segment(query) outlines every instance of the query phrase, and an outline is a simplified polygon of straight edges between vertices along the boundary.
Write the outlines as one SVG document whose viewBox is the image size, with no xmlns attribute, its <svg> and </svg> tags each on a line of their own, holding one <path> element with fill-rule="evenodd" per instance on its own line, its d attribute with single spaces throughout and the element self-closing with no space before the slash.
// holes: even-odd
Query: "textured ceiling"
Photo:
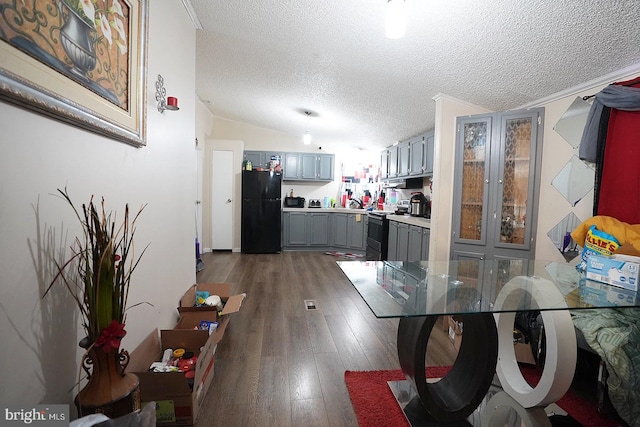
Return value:
<svg viewBox="0 0 640 427">
<path fill-rule="evenodd" d="M 316 143 L 322 145 L 347 144 L 362 148 L 379 148 L 434 128 L 435 104 L 431 97 L 441 93 L 496 111 L 512 109 L 640 62 L 640 0 L 603 1 L 569 0 L 407 0 L 408 18 L 406 37 L 396 40 L 386 39 L 384 33 L 385 0 L 190 0 L 204 28 L 197 32 L 197 95 L 215 115 L 295 135 L 302 135 L 308 127 Z M 314 115 L 307 120 L 303 110 L 313 111 Z"/>
</svg>

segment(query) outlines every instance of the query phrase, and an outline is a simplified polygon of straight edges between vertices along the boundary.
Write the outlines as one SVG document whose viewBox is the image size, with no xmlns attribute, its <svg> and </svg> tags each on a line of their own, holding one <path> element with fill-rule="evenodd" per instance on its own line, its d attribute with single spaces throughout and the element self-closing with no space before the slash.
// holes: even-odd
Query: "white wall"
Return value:
<svg viewBox="0 0 640 427">
<path fill-rule="evenodd" d="M 573 148 L 553 129 L 560 118 L 577 96 L 593 95 L 601 90 L 606 84 L 592 84 L 586 83 L 578 89 L 566 91 L 563 95 L 557 97 L 551 101 L 530 106 L 541 106 L 545 108 L 545 115 L 540 193 L 539 202 L 539 211 L 536 238 L 536 259 L 564 262 L 564 259 L 547 234 L 551 229 L 572 211 L 581 222 L 592 216 L 594 194 L 593 190 L 586 195 L 573 207 L 551 184 L 553 180 L 573 155 L 578 155 L 578 148 Z M 631 80 L 638 75 L 637 71 L 629 74 L 619 73 L 608 80 L 607 84 L 617 81 Z"/>
<path fill-rule="evenodd" d="M 149 247 L 133 277 L 128 304 L 144 301 L 152 303 L 129 310 L 122 347 L 130 351 L 155 328 L 171 328 L 175 323 L 177 301 L 186 288 L 195 282 L 194 239 L 194 206 L 196 183 L 194 140 L 195 104 L 195 30 L 180 2 L 151 1 L 149 7 L 147 106 L 148 146 L 137 148 L 105 138 L 0 102 L 0 149 L 0 269 L 2 276 L 0 284 L 0 357 L 5 363 L 0 391 L 0 402 L 6 405 L 29 405 L 41 403 L 71 403 L 77 391 L 74 387 L 79 375 L 80 350 L 77 343 L 84 334 L 74 304 L 62 287 L 55 287 L 53 293 L 42 299 L 44 284 L 52 279 L 52 270 L 39 249 L 50 242 L 55 250 L 64 250 L 81 230 L 66 203 L 53 195 L 57 189 L 66 187 L 76 205 L 88 202 L 90 196 L 104 197 L 107 207 L 121 215 L 126 202 L 134 211 L 143 204 L 148 204 L 138 223 L 135 250 L 140 251 L 148 243 Z M 168 94 L 179 98 L 180 111 L 160 114 L 155 107 L 155 82 L 159 73 L 163 75 Z"/>
</svg>

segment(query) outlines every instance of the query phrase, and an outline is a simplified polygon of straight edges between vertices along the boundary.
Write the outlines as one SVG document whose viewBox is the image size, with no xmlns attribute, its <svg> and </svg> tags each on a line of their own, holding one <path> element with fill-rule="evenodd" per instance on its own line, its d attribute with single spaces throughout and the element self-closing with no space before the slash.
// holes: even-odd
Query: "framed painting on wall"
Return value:
<svg viewBox="0 0 640 427">
<path fill-rule="evenodd" d="M 146 146 L 146 74 L 147 0 L 0 0 L 0 99 L 79 127 L 136 146 Z"/>
</svg>

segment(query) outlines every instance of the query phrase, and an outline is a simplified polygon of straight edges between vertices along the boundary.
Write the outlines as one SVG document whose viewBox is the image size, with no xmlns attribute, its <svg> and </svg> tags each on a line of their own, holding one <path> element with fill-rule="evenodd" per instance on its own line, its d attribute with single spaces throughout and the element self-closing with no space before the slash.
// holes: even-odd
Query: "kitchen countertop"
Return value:
<svg viewBox="0 0 640 427">
<path fill-rule="evenodd" d="M 330 213 L 332 212 L 339 213 L 343 213 L 366 214 L 369 212 L 363 209 L 339 208 L 291 208 L 283 207 L 283 212 L 326 212 Z"/>
<path fill-rule="evenodd" d="M 408 215 L 397 215 L 393 214 L 391 215 L 387 215 L 387 220 L 394 221 L 404 223 L 430 229 L 431 227 L 431 220 L 423 217 L 416 217 Z"/>
<path fill-rule="evenodd" d="M 363 214 L 367 214 L 370 212 L 362 209 L 340 208 L 282 208 L 283 212 L 307 212 L 340 213 Z M 418 226 L 425 228 L 431 228 L 431 220 L 423 217 L 415 217 L 408 215 L 403 215 L 387 214 L 387 219 L 394 221 L 405 223 Z"/>
</svg>

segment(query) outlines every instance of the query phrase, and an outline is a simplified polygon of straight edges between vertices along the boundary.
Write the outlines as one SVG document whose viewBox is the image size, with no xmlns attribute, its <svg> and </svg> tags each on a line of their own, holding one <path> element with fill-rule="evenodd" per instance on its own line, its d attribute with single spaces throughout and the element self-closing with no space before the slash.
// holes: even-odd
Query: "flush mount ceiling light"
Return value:
<svg viewBox="0 0 640 427">
<path fill-rule="evenodd" d="M 390 39 L 398 39 L 404 36 L 406 32 L 406 5 L 405 0 L 388 0 L 385 21 L 385 29 L 386 37 Z"/>
<path fill-rule="evenodd" d="M 311 144 L 311 135 L 308 129 L 309 119 L 309 117 L 313 114 L 309 111 L 303 111 L 307 118 L 306 129 L 306 130 L 303 136 L 303 142 L 306 146 Z"/>
</svg>

